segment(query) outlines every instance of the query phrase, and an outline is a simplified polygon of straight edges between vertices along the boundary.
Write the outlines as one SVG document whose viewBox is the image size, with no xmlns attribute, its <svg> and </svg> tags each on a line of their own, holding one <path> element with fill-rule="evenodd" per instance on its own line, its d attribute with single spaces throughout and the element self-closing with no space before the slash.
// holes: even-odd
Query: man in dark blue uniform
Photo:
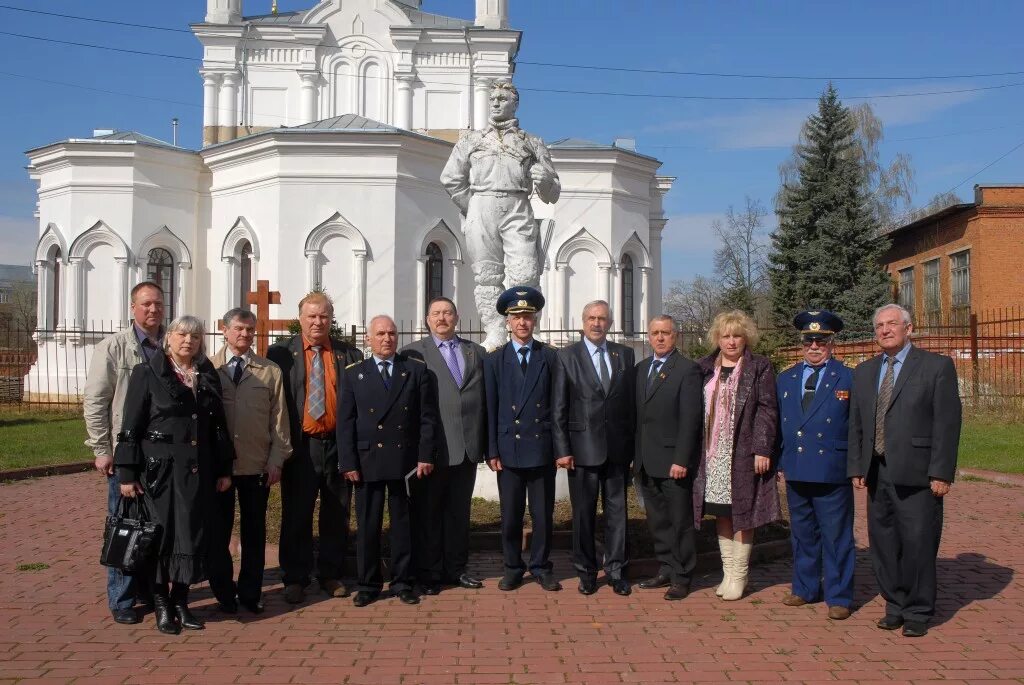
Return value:
<svg viewBox="0 0 1024 685">
<path fill-rule="evenodd" d="M 543 295 L 534 288 L 521 286 L 508 289 L 497 299 L 496 308 L 505 318 L 512 337 L 510 341 L 487 356 L 484 361 L 484 370 L 488 424 L 488 465 L 497 475 L 501 515 L 501 532 L 505 571 L 497 587 L 505 591 L 515 590 L 521 584 L 527 567 L 521 554 L 524 513 L 528 494 L 533 529 L 529 570 L 546 591 L 557 591 L 562 587 L 554 576 L 549 558 L 551 540 L 556 468 L 552 436 L 551 399 L 562 369 L 553 348 L 533 339 L 537 313 L 544 305 Z"/>
<path fill-rule="evenodd" d="M 804 360 L 778 375 L 777 385 L 781 422 L 782 448 L 779 469 L 785 476 L 790 517 L 793 554 L 793 591 L 782 600 L 788 606 L 800 606 L 821 600 L 823 587 L 830 620 L 848 619 L 853 598 L 855 551 L 853 532 L 854 504 L 851 484 L 846 477 L 848 423 L 853 371 L 832 357 L 834 335 L 844 328 L 842 320 L 829 311 L 803 311 L 795 317 L 794 324 L 800 333 Z"/>
</svg>

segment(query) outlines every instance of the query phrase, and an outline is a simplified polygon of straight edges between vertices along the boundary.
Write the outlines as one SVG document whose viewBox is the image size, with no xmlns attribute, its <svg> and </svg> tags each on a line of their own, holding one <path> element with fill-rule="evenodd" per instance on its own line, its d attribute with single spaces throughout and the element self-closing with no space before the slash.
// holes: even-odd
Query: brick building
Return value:
<svg viewBox="0 0 1024 685">
<path fill-rule="evenodd" d="M 975 185 L 975 202 L 954 205 L 895 229 L 889 233 L 891 246 L 882 261 L 892 278 L 895 300 L 913 312 L 915 323 L 922 326 L 967 324 L 970 313 L 1019 306 L 1024 300 L 1024 184 Z"/>
</svg>

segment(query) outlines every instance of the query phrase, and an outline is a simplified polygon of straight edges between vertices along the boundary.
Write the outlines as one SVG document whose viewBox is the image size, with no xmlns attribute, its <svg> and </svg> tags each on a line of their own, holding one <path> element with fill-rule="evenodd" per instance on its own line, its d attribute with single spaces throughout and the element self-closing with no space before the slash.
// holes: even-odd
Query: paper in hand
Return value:
<svg viewBox="0 0 1024 685">
<path fill-rule="evenodd" d="M 411 492 L 410 479 L 416 476 L 419 467 L 414 467 L 411 471 L 404 476 L 405 485 L 407 496 L 411 497 Z"/>
</svg>

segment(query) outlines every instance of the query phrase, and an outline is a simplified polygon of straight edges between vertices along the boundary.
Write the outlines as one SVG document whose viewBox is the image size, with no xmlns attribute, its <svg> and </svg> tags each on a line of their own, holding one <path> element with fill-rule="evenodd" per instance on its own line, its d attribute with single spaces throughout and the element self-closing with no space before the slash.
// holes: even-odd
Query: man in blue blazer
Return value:
<svg viewBox="0 0 1024 685">
<path fill-rule="evenodd" d="M 854 507 L 852 486 L 847 477 L 847 443 L 852 371 L 842 363 L 832 358 L 834 335 L 844 328 L 842 320 L 830 311 L 803 311 L 795 317 L 794 324 L 801 333 L 803 360 L 778 375 L 777 386 L 781 424 L 781 453 L 779 469 L 785 476 L 790 517 L 793 554 L 793 591 L 782 600 L 788 606 L 800 606 L 821 600 L 823 587 L 830 620 L 844 620 L 850 616 L 853 597 L 855 550 L 853 531 Z"/>
<path fill-rule="evenodd" d="M 487 356 L 484 361 L 484 371 L 488 425 L 488 465 L 497 475 L 501 515 L 501 532 L 504 561 L 504 574 L 498 585 L 502 591 L 511 591 L 520 586 L 527 569 L 522 556 L 523 517 L 528 496 L 533 529 L 529 570 L 546 591 L 557 591 L 562 587 L 554 576 L 549 556 L 551 541 L 556 469 L 552 432 L 552 395 L 562 371 L 555 350 L 533 338 L 537 312 L 545 305 L 543 295 L 533 287 L 521 286 L 508 289 L 497 299 L 497 311 L 505 316 L 511 335 L 510 341 Z"/>
</svg>

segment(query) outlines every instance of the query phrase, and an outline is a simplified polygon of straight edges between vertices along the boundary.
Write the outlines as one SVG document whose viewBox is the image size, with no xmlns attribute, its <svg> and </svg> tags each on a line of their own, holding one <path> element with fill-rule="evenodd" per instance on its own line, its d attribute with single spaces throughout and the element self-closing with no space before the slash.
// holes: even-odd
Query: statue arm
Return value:
<svg viewBox="0 0 1024 685">
<path fill-rule="evenodd" d="M 459 208 L 463 215 L 467 214 L 469 202 L 471 196 L 470 183 L 470 159 L 469 152 L 470 148 L 465 137 L 461 137 L 455 146 L 441 174 L 440 181 L 454 202 Z"/>
<path fill-rule="evenodd" d="M 534 181 L 536 191 L 541 200 L 549 204 L 555 203 L 559 198 L 561 189 L 560 180 L 555 170 L 548 150 L 539 138 L 531 136 L 535 153 L 536 161 L 531 170 L 531 176 Z"/>
</svg>

